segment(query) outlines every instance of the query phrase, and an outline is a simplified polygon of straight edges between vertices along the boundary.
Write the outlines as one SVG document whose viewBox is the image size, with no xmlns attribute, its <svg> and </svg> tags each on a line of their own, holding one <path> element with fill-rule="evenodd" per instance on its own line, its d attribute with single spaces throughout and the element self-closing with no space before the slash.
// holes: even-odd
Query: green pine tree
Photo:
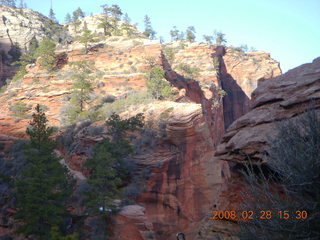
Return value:
<svg viewBox="0 0 320 240">
<path fill-rule="evenodd" d="M 85 54 L 89 53 L 88 52 L 88 43 L 92 41 L 94 36 L 93 35 L 89 29 L 88 30 L 87 25 L 85 21 L 84 20 L 84 25 L 83 32 L 79 39 L 80 42 L 84 44 L 85 48 Z"/>
<path fill-rule="evenodd" d="M 171 88 L 167 81 L 164 79 L 165 71 L 158 65 L 157 65 L 148 70 L 147 73 L 147 82 L 146 84 L 148 92 L 156 99 L 165 98 L 171 97 L 172 93 Z"/>
<path fill-rule="evenodd" d="M 93 91 L 92 81 L 94 77 L 93 72 L 94 68 L 92 63 L 85 61 L 79 61 L 71 63 L 73 74 L 71 77 L 73 80 L 73 84 L 71 88 L 72 91 L 70 100 L 71 106 L 67 113 L 68 121 L 73 122 L 80 116 L 85 112 L 85 105 L 89 103 L 90 95 Z"/>
<path fill-rule="evenodd" d="M 65 17 L 65 23 L 70 23 L 72 21 L 70 13 L 67 13 Z"/>
<path fill-rule="evenodd" d="M 135 130 L 143 127 L 143 122 L 144 118 L 142 113 L 128 119 L 122 120 L 117 114 L 113 114 L 106 123 L 109 127 L 109 133 L 112 137 L 112 140 L 105 138 L 94 146 L 92 156 L 86 161 L 85 166 L 90 170 L 90 176 L 88 180 L 91 189 L 87 193 L 86 205 L 88 213 L 100 213 L 106 221 L 108 217 L 116 208 L 113 201 L 120 195 L 120 186 L 124 179 L 128 178 L 128 172 L 124 164 L 124 159 L 132 152 L 132 148 L 129 142 L 124 137 L 125 132 L 129 130 Z"/>
<path fill-rule="evenodd" d="M 153 29 L 151 25 L 151 20 L 149 16 L 147 15 L 145 15 L 144 20 L 145 29 L 143 33 L 145 36 L 151 39 L 154 39 L 155 37 L 156 32 Z"/>
<path fill-rule="evenodd" d="M 217 45 L 223 45 L 227 42 L 225 38 L 225 34 L 219 31 L 214 31 L 214 37 Z"/>
<path fill-rule="evenodd" d="M 26 132 L 30 139 L 30 143 L 25 151 L 27 156 L 27 164 L 25 168 L 21 173 L 16 183 L 17 195 L 17 211 L 15 218 L 21 223 L 17 231 L 27 236 L 33 236 L 32 239 L 48 239 L 50 231 L 53 226 L 61 226 L 63 218 L 67 216 L 66 205 L 66 201 L 70 194 L 72 185 L 66 169 L 59 163 L 59 158 L 55 155 L 54 150 L 56 143 L 52 140 L 53 128 L 47 125 L 48 120 L 42 111 L 40 105 L 37 105 L 33 118 Z"/>
<path fill-rule="evenodd" d="M 111 14 L 110 9 L 107 4 L 103 4 L 105 5 L 101 5 L 101 7 L 103 10 L 104 15 L 99 20 L 98 28 L 102 28 L 105 36 L 111 36 L 112 28 L 113 28 L 110 17 Z"/>
<path fill-rule="evenodd" d="M 39 62 L 41 65 L 41 66 L 50 71 L 51 70 L 52 70 L 56 62 L 56 58 L 55 51 L 56 44 L 51 40 L 48 38 L 47 38 L 42 41 L 41 42 L 35 53 L 35 57 L 39 58 Z"/>
<path fill-rule="evenodd" d="M 174 27 L 173 25 L 173 29 L 170 31 L 171 39 L 172 41 L 176 41 L 180 39 L 181 39 L 182 34 L 180 32 L 175 25 Z"/>
<path fill-rule="evenodd" d="M 194 42 L 196 37 L 195 34 L 196 32 L 194 26 L 189 26 L 186 31 L 186 39 L 191 42 Z"/>
<path fill-rule="evenodd" d="M 57 20 L 55 16 L 55 14 L 52 8 L 51 7 L 49 13 L 49 17 L 53 22 L 57 22 Z"/>
</svg>

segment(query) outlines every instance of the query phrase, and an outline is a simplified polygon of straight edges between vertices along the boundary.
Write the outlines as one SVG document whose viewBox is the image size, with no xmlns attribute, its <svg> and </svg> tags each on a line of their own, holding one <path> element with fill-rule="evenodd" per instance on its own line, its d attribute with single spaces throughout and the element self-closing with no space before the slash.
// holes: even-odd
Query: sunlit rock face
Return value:
<svg viewBox="0 0 320 240">
<path fill-rule="evenodd" d="M 316 58 L 312 63 L 305 64 L 293 69 L 282 75 L 268 80 L 263 80 L 259 81 L 257 89 L 253 91 L 250 111 L 235 121 L 228 129 L 222 140 L 221 144 L 216 148 L 215 159 L 231 162 L 230 177 L 224 186 L 218 198 L 221 200 L 212 205 L 212 210 L 236 210 L 240 209 L 240 203 L 246 199 L 242 199 L 241 193 L 246 186 L 244 180 L 236 170 L 238 166 L 249 161 L 268 163 L 266 156 L 269 150 L 270 142 L 276 136 L 278 124 L 288 119 L 294 119 L 298 117 L 311 107 L 315 110 L 318 115 L 320 114 L 320 58 Z M 208 218 L 202 221 L 200 230 L 196 239 L 200 240 L 205 239 L 238 239 L 233 235 L 238 228 L 236 224 L 229 221 L 218 220 L 214 221 Z"/>
<path fill-rule="evenodd" d="M 148 239 L 151 235 L 160 240 L 175 239 L 175 232 L 184 231 L 189 239 L 193 239 L 214 204 L 218 206 L 221 202 L 232 203 L 237 201 L 225 192 L 228 186 L 226 182 L 231 175 L 228 164 L 214 156 L 216 147 L 221 140 L 226 129 L 231 123 L 249 110 L 250 95 L 260 79 L 268 79 L 281 73 L 278 64 L 268 54 L 261 52 L 244 53 L 235 51 L 231 48 L 224 48 L 200 43 L 176 42 L 165 45 L 175 50 L 175 59 L 168 59 L 163 52 L 163 47 L 157 40 L 139 39 L 129 39 L 122 37 L 112 37 L 98 43 L 90 44 L 88 54 L 84 53 L 83 45 L 77 42 L 59 47 L 57 54 L 57 71 L 49 72 L 43 69 L 38 62 L 27 66 L 28 73 L 21 80 L 10 83 L 0 96 L 0 133 L 4 136 L 25 137 L 25 131 L 30 119 L 17 120 L 10 109 L 18 102 L 24 102 L 28 108 L 27 114 L 30 114 L 37 103 L 48 106 L 46 114 L 50 125 L 57 126 L 65 125 L 62 114 L 64 106 L 68 104 L 72 84 L 70 63 L 81 60 L 92 61 L 99 74 L 94 87 L 94 94 L 98 96 L 112 95 L 117 99 L 125 97 L 128 92 L 134 90 L 140 91 L 146 88 L 145 70 L 149 68 L 151 58 L 165 70 L 165 78 L 178 93 L 171 101 L 160 101 L 153 103 L 145 103 L 126 110 L 120 116 L 128 117 L 140 112 L 144 113 L 150 128 L 157 132 L 160 137 L 153 146 L 144 146 L 142 151 L 132 157 L 139 167 L 136 174 L 142 174 L 143 169 L 150 169 L 150 176 L 144 180 L 145 190 L 135 199 L 136 203 L 125 207 L 115 218 L 113 229 L 116 239 Z M 88 171 L 82 166 L 89 156 L 93 146 L 108 133 L 103 122 L 93 123 L 104 128 L 99 136 L 93 137 L 88 134 L 86 126 L 74 138 L 72 151 L 61 150 L 65 162 L 71 170 L 80 172 L 82 177 L 88 177 Z M 198 69 L 197 75 L 191 77 L 186 75 L 178 65 L 182 63 Z M 22 34 L 22 30 L 13 30 L 13 34 Z M 226 96 L 221 95 L 221 90 L 226 92 Z M 237 182 L 233 187 L 237 189 Z M 218 62 L 213 59 L 217 56 Z"/>
</svg>

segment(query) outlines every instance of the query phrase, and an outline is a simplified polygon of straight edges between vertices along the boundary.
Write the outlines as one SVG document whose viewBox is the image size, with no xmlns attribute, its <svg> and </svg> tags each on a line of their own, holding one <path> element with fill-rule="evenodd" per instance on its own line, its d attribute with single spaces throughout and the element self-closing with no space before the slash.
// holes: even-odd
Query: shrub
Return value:
<svg viewBox="0 0 320 240">
<path fill-rule="evenodd" d="M 152 97 L 146 92 L 132 92 L 128 94 L 126 98 L 115 100 L 114 102 L 108 103 L 104 103 L 102 107 L 101 108 L 102 116 L 103 118 L 107 118 L 111 116 L 113 112 L 118 114 L 126 110 L 131 106 L 133 106 L 146 103 L 147 101 L 148 103 L 152 102 Z"/>
<path fill-rule="evenodd" d="M 170 64 L 172 64 L 173 63 L 175 58 L 175 53 L 176 55 L 177 51 L 175 48 L 165 47 L 164 46 L 163 50 L 162 50 L 165 57 L 169 63 Z"/>
<path fill-rule="evenodd" d="M 190 65 L 181 63 L 182 64 L 177 65 L 177 69 L 181 71 L 187 78 L 192 78 L 192 79 L 198 76 L 199 75 L 200 69 L 196 67 L 191 67 Z"/>
<path fill-rule="evenodd" d="M 95 136 L 100 134 L 103 133 L 104 128 L 100 126 L 93 126 L 89 128 L 88 131 L 89 136 Z"/>
<path fill-rule="evenodd" d="M 14 82 L 22 79 L 27 73 L 26 69 L 24 65 L 23 65 L 19 67 L 19 69 L 15 74 L 12 80 L 12 82 Z"/>
<path fill-rule="evenodd" d="M 272 211 L 273 217 L 268 220 L 259 218 L 246 221 L 240 222 L 241 230 L 239 234 L 240 239 L 319 239 L 320 235 L 320 161 L 320 116 L 314 110 L 308 112 L 294 120 L 287 120 L 279 125 L 278 134 L 271 142 L 271 146 L 269 150 L 268 165 L 268 172 L 263 170 L 263 167 L 257 167 L 257 172 L 251 165 L 247 166 L 244 174 L 249 186 L 248 190 L 244 194 L 245 200 L 244 209 L 249 209 L 253 211 L 268 210 Z M 293 219 L 298 215 L 297 211 L 306 211 L 308 215 L 306 219 Z M 279 211 L 287 211 L 291 215 L 288 219 L 285 213 L 280 219 Z"/>
<path fill-rule="evenodd" d="M 147 83 L 146 83 L 148 91 L 155 99 L 166 98 L 170 98 L 168 97 L 172 96 L 172 91 L 170 86 L 168 82 L 164 79 L 165 73 L 165 71 L 160 67 L 162 66 L 157 65 L 148 70 L 146 74 L 147 79 Z"/>
<path fill-rule="evenodd" d="M 12 113 L 12 116 L 16 117 L 18 119 L 22 119 L 30 117 L 27 113 L 31 108 L 27 106 L 27 104 L 23 102 L 15 102 L 11 107 L 10 105 L 9 109 Z"/>
</svg>

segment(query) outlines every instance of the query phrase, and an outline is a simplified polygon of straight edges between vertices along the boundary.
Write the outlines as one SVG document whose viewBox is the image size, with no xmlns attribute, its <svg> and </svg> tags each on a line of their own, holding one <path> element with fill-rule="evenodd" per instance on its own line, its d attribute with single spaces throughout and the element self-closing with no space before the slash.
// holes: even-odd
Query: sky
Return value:
<svg viewBox="0 0 320 240">
<path fill-rule="evenodd" d="M 138 28 L 143 30 L 143 17 L 147 14 L 151 19 L 153 29 L 157 32 L 157 37 L 162 36 L 166 42 L 170 40 L 170 31 L 174 25 L 180 30 L 185 31 L 188 26 L 194 26 L 196 30 L 196 41 L 203 41 L 203 35 L 213 35 L 214 29 L 224 33 L 227 41 L 227 45 L 238 46 L 245 44 L 258 50 L 262 50 L 270 53 L 272 58 L 279 61 L 283 73 L 302 64 L 307 63 L 320 56 L 320 0 L 163 0 L 159 1 L 151 0 L 111 0 L 107 1 L 99 0 L 52 0 L 53 9 L 59 22 L 63 24 L 66 13 L 71 13 L 79 7 L 88 15 L 101 12 L 100 5 L 105 4 L 118 4 L 124 13 L 128 13 L 133 23 L 138 23 Z M 48 16 L 51 0 L 24 0 L 28 7 Z"/>
</svg>

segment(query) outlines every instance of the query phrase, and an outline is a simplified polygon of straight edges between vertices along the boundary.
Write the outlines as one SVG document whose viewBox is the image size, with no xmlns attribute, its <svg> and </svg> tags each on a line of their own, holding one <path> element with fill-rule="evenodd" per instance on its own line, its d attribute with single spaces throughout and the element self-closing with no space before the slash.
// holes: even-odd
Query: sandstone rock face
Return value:
<svg viewBox="0 0 320 240">
<path fill-rule="evenodd" d="M 54 23 L 48 18 L 41 14 L 35 11 L 28 9 L 19 9 L 15 8 L 5 5 L 0 5 L 0 42 L 1 46 L 0 49 L 8 52 L 13 44 L 18 43 L 18 44 L 22 51 L 29 48 L 29 43 L 34 36 L 38 41 L 42 40 L 47 36 L 48 32 L 49 25 L 52 24 L 59 28 L 58 24 Z"/>
<path fill-rule="evenodd" d="M 128 92 L 134 90 L 141 90 L 145 88 L 145 76 L 143 72 L 148 66 L 145 60 L 147 56 L 160 60 L 160 46 L 158 41 L 144 40 L 124 40 L 120 39 L 119 41 L 112 40 L 102 45 L 102 47 L 92 48 L 88 54 L 85 54 L 78 44 L 71 45 L 66 52 L 66 56 L 58 52 L 58 56 L 62 56 L 67 62 L 63 64 L 58 72 L 48 72 L 44 70 L 38 65 L 27 66 L 28 73 L 21 81 L 17 81 L 10 84 L 0 97 L 0 102 L 5 103 L 0 106 L 0 120 L 1 132 L 8 135 L 19 136 L 24 135 L 25 129 L 29 121 L 28 119 L 19 120 L 13 116 L 9 106 L 13 106 L 18 102 L 23 102 L 33 109 L 37 103 L 46 105 L 49 109 L 47 113 L 50 124 L 56 126 L 60 126 L 66 124 L 62 116 L 63 107 L 68 101 L 67 95 L 70 95 L 70 88 L 72 84 L 70 77 L 72 74 L 68 63 L 81 60 L 94 61 L 96 69 L 100 71 L 101 77 L 95 81 L 95 94 L 98 96 L 104 96 L 110 94 L 117 97 L 124 96 Z M 30 116 L 31 111 L 27 112 Z"/>
<path fill-rule="evenodd" d="M 282 74 L 278 62 L 270 58 L 270 54 L 259 51 L 255 51 L 246 53 L 237 51 L 233 48 L 227 48 L 225 52 L 217 51 L 216 55 L 220 60 L 220 65 L 221 71 L 219 77 L 223 88 L 226 92 L 226 96 L 223 98 L 224 110 L 225 124 L 226 130 L 230 125 L 230 124 L 241 116 L 249 111 L 250 105 L 251 94 L 256 87 L 259 79 L 268 79 Z"/>
<path fill-rule="evenodd" d="M 44 71 L 38 64 L 27 67 L 28 73 L 22 80 L 10 84 L 7 89 L 0 97 L 0 128 L 2 134 L 20 137 L 24 136 L 25 129 L 29 121 L 28 119 L 19 120 L 12 116 L 11 106 L 18 102 L 23 102 L 32 108 L 38 103 L 46 105 L 49 109 L 47 113 L 50 125 L 60 126 L 65 124 L 62 117 L 63 106 L 67 104 L 72 82 L 70 78 L 71 72 L 68 63 L 80 60 L 92 60 L 101 74 L 100 78 L 96 79 L 95 94 L 101 96 L 111 94 L 118 98 L 125 97 L 128 91 L 145 89 L 146 85 L 143 71 L 148 68 L 148 58 L 154 58 L 156 62 L 162 65 L 166 73 L 166 78 L 172 86 L 180 90 L 180 97 L 176 97 L 178 102 L 167 102 L 161 101 L 151 104 L 146 103 L 126 110 L 122 115 L 128 117 L 143 111 L 151 128 L 158 132 L 159 138 L 155 146 L 144 147 L 143 151 L 133 157 L 140 169 L 151 169 L 151 175 L 145 182 L 146 191 L 139 196 L 136 200 L 140 207 L 130 207 L 117 216 L 114 231 L 117 235 L 127 231 L 136 237 L 130 239 L 146 239 L 148 234 L 152 234 L 161 240 L 173 239 L 176 232 L 183 231 L 187 233 L 188 239 L 195 237 L 197 228 L 210 211 L 210 207 L 214 204 L 219 205 L 222 198 L 216 198 L 226 191 L 225 182 L 230 175 L 227 164 L 214 157 L 215 148 L 223 136 L 226 126 L 226 120 L 231 121 L 245 112 L 247 108 L 243 108 L 244 100 L 237 97 L 221 104 L 220 90 L 227 86 L 225 76 L 231 76 L 233 81 L 245 87 L 245 81 L 235 79 L 236 70 L 228 72 L 227 67 L 221 68 L 217 72 L 217 67 L 213 61 L 213 56 L 219 56 L 220 65 L 224 61 L 226 67 L 241 63 L 231 61 L 226 65 L 228 54 L 221 54 L 224 50 L 204 44 L 188 43 L 181 47 L 177 42 L 169 47 L 176 48 L 175 60 L 171 64 L 160 51 L 162 47 L 158 41 L 142 39 L 127 39 L 119 37 L 113 37 L 108 40 L 91 45 L 88 54 L 84 54 L 83 45 L 74 43 L 58 51 L 59 70 L 55 72 Z M 100 136 L 92 138 L 85 131 L 74 139 L 75 148 L 70 152 L 65 154 L 65 162 L 71 170 L 81 171 L 87 177 L 87 173 L 82 165 L 90 153 L 90 148 L 107 133 L 103 130 Z M 200 73 L 192 80 L 178 69 L 179 62 L 198 68 Z M 277 73 L 274 69 L 265 67 L 265 73 L 247 76 L 251 83 L 262 77 L 266 78 Z M 261 66 L 273 60 L 264 55 L 261 59 Z M 230 96 L 235 96 L 236 89 L 230 86 Z M 134 219 L 132 212 L 139 212 L 139 219 Z M 231 117 L 226 116 L 227 111 L 234 112 Z M 120 235 L 123 240 L 128 236 Z"/>
<path fill-rule="evenodd" d="M 294 119 L 306 111 L 309 107 L 311 102 L 315 108 L 316 113 L 320 114 L 320 58 L 317 58 L 311 63 L 303 65 L 291 70 L 285 74 L 268 80 L 263 80 L 259 82 L 258 87 L 252 94 L 251 111 L 241 117 L 230 126 L 223 138 L 222 142 L 217 148 L 215 155 L 215 160 L 232 162 L 230 166 L 237 166 L 234 164 L 242 164 L 250 160 L 256 162 L 263 162 L 267 164 L 266 154 L 269 150 L 268 147 L 277 131 L 277 124 L 288 119 Z M 220 210 L 239 210 L 241 202 L 246 200 L 241 198 L 241 190 L 246 187 L 243 177 L 237 173 L 235 169 L 231 168 L 229 179 L 222 188 L 216 204 L 212 205 L 213 209 Z M 236 223 L 224 221 L 217 221 L 209 220 L 209 215 L 208 218 L 203 220 L 196 239 L 200 240 L 205 239 L 231 239 L 237 239 L 232 233 L 238 229 Z"/>
<path fill-rule="evenodd" d="M 264 161 L 264 154 L 268 147 L 269 137 L 273 135 L 275 127 L 278 121 L 282 121 L 287 118 L 292 118 L 304 112 L 310 100 L 314 100 L 317 109 L 319 108 L 320 90 L 320 60 L 319 58 L 308 64 L 306 64 L 291 70 L 285 74 L 269 80 L 260 81 L 258 88 L 253 92 L 252 96 L 251 111 L 234 122 L 229 128 L 223 139 L 222 143 L 217 149 L 217 156 L 224 160 L 231 160 L 237 162 L 241 162 L 246 160 L 248 156 L 252 159 Z"/>
</svg>

